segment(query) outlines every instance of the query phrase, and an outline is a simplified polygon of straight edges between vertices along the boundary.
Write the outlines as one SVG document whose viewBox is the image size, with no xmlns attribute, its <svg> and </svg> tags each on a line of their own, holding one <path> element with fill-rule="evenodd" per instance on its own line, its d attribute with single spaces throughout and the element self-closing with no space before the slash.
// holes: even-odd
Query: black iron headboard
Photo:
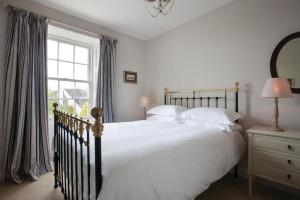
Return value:
<svg viewBox="0 0 300 200">
<path fill-rule="evenodd" d="M 164 90 L 164 104 L 167 105 L 177 105 L 195 108 L 196 107 L 215 107 L 219 108 L 220 102 L 223 102 L 224 109 L 228 107 L 228 93 L 230 92 L 234 92 L 235 94 L 235 111 L 238 112 L 239 110 L 238 104 L 239 92 L 239 82 L 235 82 L 234 86 L 233 88 L 213 89 L 205 89 L 189 90 L 173 91 L 169 91 L 166 87 Z M 215 93 L 218 95 L 212 96 L 202 95 L 205 93 Z"/>
</svg>

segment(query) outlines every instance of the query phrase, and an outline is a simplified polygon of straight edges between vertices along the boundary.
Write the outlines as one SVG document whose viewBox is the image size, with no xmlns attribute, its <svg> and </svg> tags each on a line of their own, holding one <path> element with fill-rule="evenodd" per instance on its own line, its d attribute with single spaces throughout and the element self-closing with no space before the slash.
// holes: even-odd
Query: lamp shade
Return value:
<svg viewBox="0 0 300 200">
<path fill-rule="evenodd" d="M 142 96 L 140 99 L 139 106 L 142 107 L 148 107 L 150 103 L 150 98 L 146 96 Z"/>
<path fill-rule="evenodd" d="M 290 87 L 290 85 L 287 80 L 288 79 L 282 78 L 269 78 L 271 79 L 267 79 L 262 92 L 261 95 L 261 97 L 273 98 L 275 97 L 284 98 L 288 98 L 293 97 Z"/>
</svg>

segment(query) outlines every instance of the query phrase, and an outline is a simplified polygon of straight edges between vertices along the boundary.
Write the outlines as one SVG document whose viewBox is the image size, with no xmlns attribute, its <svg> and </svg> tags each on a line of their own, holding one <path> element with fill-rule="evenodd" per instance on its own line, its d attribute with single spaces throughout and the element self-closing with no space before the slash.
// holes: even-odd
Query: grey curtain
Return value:
<svg viewBox="0 0 300 200">
<path fill-rule="evenodd" d="M 47 34 L 48 22 L 47 18 L 24 10 L 12 7 L 8 7 L 9 11 L 6 47 L 5 64 L 5 76 L 4 123 L 4 140 L 0 141 L 1 145 L 5 145 L 4 160 L 5 182 L 11 182 L 20 183 L 28 179 L 36 180 L 42 174 L 51 170 L 50 160 L 49 155 L 47 113 L 47 57 L 46 53 L 47 49 Z"/>
<path fill-rule="evenodd" d="M 110 38 L 106 36 L 102 36 L 100 40 L 100 47 L 99 66 L 97 86 L 96 103 L 96 105 L 101 107 L 102 109 L 103 107 L 103 114 L 102 121 L 105 123 L 113 122 L 113 99 L 114 77 L 114 71 L 116 59 L 116 48 L 117 40 Z"/>
</svg>

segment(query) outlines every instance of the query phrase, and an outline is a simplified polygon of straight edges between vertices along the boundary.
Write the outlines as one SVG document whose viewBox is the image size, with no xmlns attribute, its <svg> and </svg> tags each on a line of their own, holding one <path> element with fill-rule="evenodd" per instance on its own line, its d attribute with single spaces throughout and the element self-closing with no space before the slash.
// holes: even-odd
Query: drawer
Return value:
<svg viewBox="0 0 300 200">
<path fill-rule="evenodd" d="M 291 139 L 285 139 L 276 137 L 257 135 L 256 134 L 253 138 L 253 145 L 256 147 L 260 147 L 260 148 L 272 150 L 285 153 L 295 154 L 300 155 L 300 142 L 297 142 Z"/>
<path fill-rule="evenodd" d="M 253 169 L 254 175 L 260 176 L 263 178 L 268 178 L 274 181 L 291 186 L 298 188 L 300 188 L 300 174 L 298 173 L 287 170 L 279 169 L 281 168 L 271 167 L 256 163 L 254 163 Z"/>
<path fill-rule="evenodd" d="M 253 152 L 253 159 L 254 161 L 258 161 L 265 162 L 280 166 L 280 167 L 289 168 L 293 170 L 299 170 L 300 172 L 300 157 L 298 158 L 295 157 L 282 154 L 274 153 L 263 151 L 256 149 L 254 149 Z"/>
</svg>

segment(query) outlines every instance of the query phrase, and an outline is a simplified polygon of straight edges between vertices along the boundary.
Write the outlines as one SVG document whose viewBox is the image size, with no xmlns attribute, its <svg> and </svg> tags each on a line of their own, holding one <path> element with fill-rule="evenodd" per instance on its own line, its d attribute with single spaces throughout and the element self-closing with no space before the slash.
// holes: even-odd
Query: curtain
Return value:
<svg viewBox="0 0 300 200">
<path fill-rule="evenodd" d="M 113 122 L 113 98 L 114 76 L 114 72 L 116 57 L 116 46 L 117 40 L 110 38 L 106 36 L 102 36 L 100 39 L 100 47 L 99 66 L 97 86 L 96 103 L 96 105 L 101 107 L 103 109 L 103 113 L 102 122 L 106 123 Z"/>
<path fill-rule="evenodd" d="M 4 160 L 5 182 L 11 182 L 20 183 L 28 179 L 35 180 L 42 174 L 51 170 L 48 140 L 48 124 L 47 117 L 48 113 L 47 104 L 47 38 L 48 18 L 27 11 L 9 6 L 8 26 L 7 33 L 5 63 L 5 77 L 4 118 L 4 140 L 0 141 L 1 145 L 5 145 Z"/>
</svg>

